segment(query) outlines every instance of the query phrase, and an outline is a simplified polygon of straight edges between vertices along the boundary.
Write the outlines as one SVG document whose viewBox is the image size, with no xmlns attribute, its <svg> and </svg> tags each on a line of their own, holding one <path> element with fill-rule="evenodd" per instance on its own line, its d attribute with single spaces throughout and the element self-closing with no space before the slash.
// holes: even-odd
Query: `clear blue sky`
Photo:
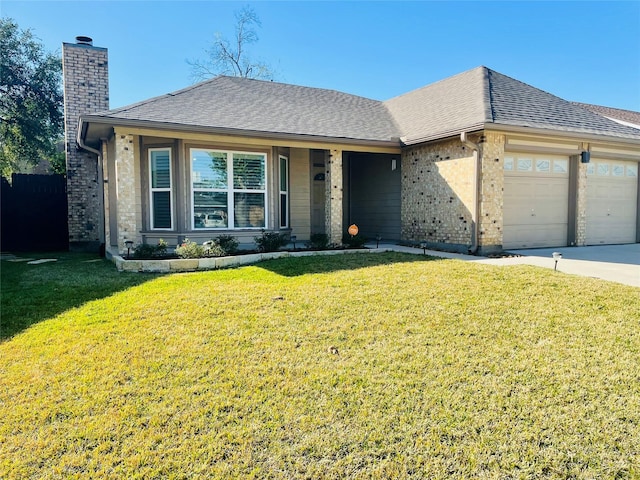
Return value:
<svg viewBox="0 0 640 480">
<path fill-rule="evenodd" d="M 62 42 L 74 42 L 77 35 L 92 36 L 95 45 L 109 48 L 111 108 L 115 108 L 179 89 L 192 84 L 190 67 L 185 60 L 202 58 L 216 31 L 231 39 L 234 29 L 234 12 L 246 5 L 252 5 L 262 22 L 259 42 L 252 47 L 251 54 L 271 64 L 277 72 L 276 81 L 332 89 L 376 99 L 384 100 L 478 66 L 483 65 L 569 100 L 640 111 L 640 1 L 538 2 L 437 2 L 433 1 L 405 2 L 327 1 L 313 2 L 113 1 L 58 1 L 0 0 L 0 15 L 14 19 L 23 28 L 31 28 L 50 51 L 60 51 Z"/>
</svg>

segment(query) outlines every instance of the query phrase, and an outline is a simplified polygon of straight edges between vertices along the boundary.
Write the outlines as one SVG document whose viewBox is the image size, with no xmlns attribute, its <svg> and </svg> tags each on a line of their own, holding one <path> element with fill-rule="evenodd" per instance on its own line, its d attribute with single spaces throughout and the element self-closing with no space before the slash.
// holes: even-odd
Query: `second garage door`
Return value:
<svg viewBox="0 0 640 480">
<path fill-rule="evenodd" d="M 638 164 L 634 162 L 625 162 L 595 159 L 587 166 L 587 205 L 586 228 L 586 241 L 588 245 L 634 243 L 636 239 L 637 200 L 638 176 Z"/>
<path fill-rule="evenodd" d="M 504 206 L 503 229 L 503 249 L 567 246 L 568 232 L 569 180 L 569 157 L 543 155 L 511 154 L 504 157 Z"/>
</svg>

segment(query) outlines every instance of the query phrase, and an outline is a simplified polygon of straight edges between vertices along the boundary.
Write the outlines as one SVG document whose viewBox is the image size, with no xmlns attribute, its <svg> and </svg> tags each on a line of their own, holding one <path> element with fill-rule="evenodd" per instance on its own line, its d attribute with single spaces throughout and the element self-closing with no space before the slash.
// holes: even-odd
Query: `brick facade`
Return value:
<svg viewBox="0 0 640 480">
<path fill-rule="evenodd" d="M 101 152 L 103 160 L 103 177 L 104 181 L 103 188 L 104 223 L 105 246 L 106 244 L 107 248 L 110 244 L 110 240 L 113 233 L 111 232 L 110 217 L 110 206 L 109 175 L 107 163 L 109 159 L 107 142 L 103 142 L 101 146 Z"/>
<path fill-rule="evenodd" d="M 478 242 L 479 252 L 484 253 L 500 250 L 502 241 L 502 218 L 504 179 L 503 170 L 504 148 L 504 135 L 487 133 L 475 139 L 479 146 L 480 166 L 479 173 L 479 188 L 474 184 L 474 155 L 472 150 L 457 139 L 424 144 L 404 149 L 402 155 L 402 239 L 414 243 L 425 242 L 432 247 L 465 252 L 473 245 L 475 188 L 479 189 L 478 229 Z"/>
<path fill-rule="evenodd" d="M 343 225 L 343 173 L 342 150 L 332 149 L 330 151 L 326 181 L 325 212 L 325 224 L 326 232 L 329 238 L 329 242 L 338 245 L 342 243 Z"/>
<path fill-rule="evenodd" d="M 426 144 L 407 148 L 402 152 L 401 209 L 401 235 L 403 240 L 414 242 L 426 242 L 431 246 L 448 248 L 464 251 L 472 244 L 473 174 L 473 153 L 457 139 L 431 144 Z"/>
<path fill-rule="evenodd" d="M 80 148 L 77 143 L 77 132 L 79 115 L 105 110 L 109 108 L 108 85 L 108 66 L 107 49 L 94 47 L 86 44 L 75 44 L 63 43 L 64 104 L 68 210 L 69 244 L 71 250 L 97 250 L 104 240 L 102 177 L 97 155 Z"/>
<path fill-rule="evenodd" d="M 479 228 L 479 236 L 478 243 L 480 253 L 488 253 L 492 251 L 501 249 L 503 234 L 504 157 L 505 135 L 486 131 L 479 143 L 481 159 L 480 180 L 480 203 L 478 224 Z"/>
<path fill-rule="evenodd" d="M 575 241 L 577 246 L 586 246 L 586 234 L 587 226 L 586 222 L 587 212 L 587 172 L 588 164 L 584 164 L 578 161 L 577 187 L 576 212 L 576 237 Z"/>
<path fill-rule="evenodd" d="M 137 244 L 142 243 L 140 232 L 142 225 L 141 202 L 140 167 L 137 137 L 127 134 L 123 134 L 116 131 L 115 140 L 115 168 L 116 174 L 115 185 L 117 200 L 116 216 L 117 220 L 117 237 L 118 251 L 122 253 L 126 251 L 125 241 L 130 240 Z"/>
</svg>

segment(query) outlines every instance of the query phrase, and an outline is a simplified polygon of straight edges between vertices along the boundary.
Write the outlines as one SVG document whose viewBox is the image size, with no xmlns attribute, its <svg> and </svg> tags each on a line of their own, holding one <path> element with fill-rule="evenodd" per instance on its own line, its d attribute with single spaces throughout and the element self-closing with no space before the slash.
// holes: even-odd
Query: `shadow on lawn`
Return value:
<svg viewBox="0 0 640 480">
<path fill-rule="evenodd" d="M 4 341 L 19 333 L 33 325 L 90 301 L 106 297 L 156 278 L 154 274 L 122 273 L 118 272 L 112 263 L 94 254 L 87 254 L 63 252 L 38 254 L 34 253 L 18 255 L 18 260 L 25 258 L 34 259 L 56 259 L 56 262 L 29 265 L 26 261 L 13 261 L 3 259 L 0 263 L 1 300 L 0 341 Z"/>
<path fill-rule="evenodd" d="M 1 297 L 0 342 L 7 340 L 31 326 L 54 317 L 70 309 L 82 306 L 86 302 L 103 298 L 154 279 L 164 274 L 118 272 L 112 262 L 92 254 L 64 253 L 24 254 L 17 259 L 57 259 L 53 262 L 31 265 L 24 261 L 1 260 L 0 264 Z M 434 257 L 388 252 L 384 253 L 352 253 L 324 256 L 292 257 L 261 262 L 255 266 L 286 277 L 317 273 L 325 273 L 399 263 L 439 260 Z"/>
<path fill-rule="evenodd" d="M 351 270 L 389 264 L 441 260 L 440 258 L 428 256 L 394 252 L 387 252 L 383 253 L 347 253 L 335 255 L 292 257 L 266 261 L 256 264 L 255 266 L 286 277 L 291 277 L 309 274 L 334 272 L 342 270 Z"/>
</svg>

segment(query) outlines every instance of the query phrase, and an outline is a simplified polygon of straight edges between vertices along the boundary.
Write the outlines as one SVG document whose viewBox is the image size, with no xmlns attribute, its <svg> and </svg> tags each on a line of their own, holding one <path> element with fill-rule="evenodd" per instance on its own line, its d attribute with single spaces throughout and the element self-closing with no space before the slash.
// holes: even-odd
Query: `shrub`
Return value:
<svg viewBox="0 0 640 480">
<path fill-rule="evenodd" d="M 167 256 L 167 249 L 168 245 L 166 241 L 160 238 L 158 245 L 151 245 L 144 243 L 140 244 L 136 246 L 133 252 L 133 258 L 149 258 Z"/>
<path fill-rule="evenodd" d="M 286 235 L 274 232 L 267 232 L 263 231 L 261 235 L 262 236 L 254 237 L 255 242 L 258 247 L 259 251 L 264 252 L 271 252 L 279 250 L 282 247 L 287 244 L 287 239 Z"/>
<path fill-rule="evenodd" d="M 175 249 L 175 254 L 181 258 L 201 258 L 205 256 L 205 247 L 196 243 L 186 238 L 185 237 L 185 241 Z"/>
<path fill-rule="evenodd" d="M 343 235 L 342 242 L 349 248 L 361 248 L 366 244 L 367 238 L 360 234 L 352 236 L 348 233 Z"/>
<path fill-rule="evenodd" d="M 230 255 L 236 253 L 238 250 L 239 243 L 235 237 L 230 235 L 219 235 L 215 240 L 221 249 L 224 255 Z"/>
<path fill-rule="evenodd" d="M 315 233 L 310 236 L 310 240 L 306 243 L 308 248 L 317 249 L 327 249 L 329 245 L 329 239 L 327 234 L 321 233 Z"/>
<path fill-rule="evenodd" d="M 202 246 L 203 246 L 203 256 L 210 257 L 219 257 L 224 256 L 227 254 L 215 240 L 209 240 L 211 241 L 204 242 Z"/>
</svg>

